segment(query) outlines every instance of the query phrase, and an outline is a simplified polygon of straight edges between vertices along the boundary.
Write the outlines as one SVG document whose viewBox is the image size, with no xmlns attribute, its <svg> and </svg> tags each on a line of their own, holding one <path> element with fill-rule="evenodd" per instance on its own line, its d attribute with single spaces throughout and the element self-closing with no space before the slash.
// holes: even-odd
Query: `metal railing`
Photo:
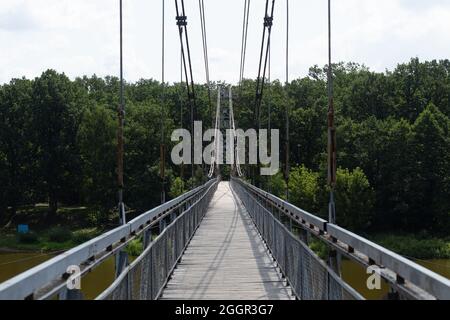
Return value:
<svg viewBox="0 0 450 320">
<path fill-rule="evenodd" d="M 248 183 L 240 179 L 232 178 L 232 184 L 258 227 L 263 238 L 286 276 L 293 287 L 298 298 L 311 297 L 308 293 L 304 294 L 304 272 L 310 272 L 307 264 L 314 264 L 314 268 L 320 269 L 316 276 L 309 276 L 310 279 L 316 279 L 318 287 L 332 286 L 336 284 L 344 289 L 344 297 L 353 296 L 354 290 L 347 292 L 348 285 L 342 286 L 342 279 L 326 265 L 311 256 L 311 251 L 307 245 L 296 236 L 277 219 L 272 212 L 276 212 L 281 216 L 289 218 L 291 222 L 306 232 L 313 235 L 327 244 L 329 248 L 365 267 L 377 266 L 381 277 L 388 282 L 392 291 L 397 298 L 414 299 L 450 299 L 450 280 L 431 271 L 389 250 L 338 226 L 330 223 Z M 321 298 L 331 298 L 332 294 L 325 295 L 326 289 L 321 289 Z M 328 281 L 324 275 L 328 272 Z M 313 297 L 319 298 L 314 293 Z"/>
<path fill-rule="evenodd" d="M 138 236 L 145 233 L 167 217 L 181 214 L 198 203 L 211 188 L 217 184 L 217 180 L 211 180 L 204 185 L 141 215 L 124 225 L 114 229 L 78 246 L 0 284 L 0 300 L 43 299 L 48 299 L 57 296 L 64 299 L 67 295 L 66 280 L 68 276 L 68 266 L 79 266 L 81 270 L 81 276 L 83 276 L 110 257 L 116 255 L 125 248 L 127 244 Z"/>
<path fill-rule="evenodd" d="M 249 213 L 272 255 L 292 289 L 296 297 L 301 300 L 363 300 L 362 296 L 345 282 L 329 267 L 304 243 L 290 231 L 244 187 L 244 185 L 233 180 L 232 187 L 246 208 Z"/>
<path fill-rule="evenodd" d="M 215 181 L 196 202 L 168 225 L 160 234 L 131 265 L 126 268 L 111 286 L 100 295 L 96 300 L 155 300 L 159 298 L 171 275 L 206 213 L 209 204 L 217 188 L 217 181 Z"/>
</svg>

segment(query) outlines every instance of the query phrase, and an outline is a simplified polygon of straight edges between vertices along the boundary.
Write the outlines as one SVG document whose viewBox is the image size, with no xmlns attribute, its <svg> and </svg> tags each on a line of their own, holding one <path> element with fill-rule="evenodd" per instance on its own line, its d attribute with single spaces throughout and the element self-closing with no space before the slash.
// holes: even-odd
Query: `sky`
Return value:
<svg viewBox="0 0 450 320">
<path fill-rule="evenodd" d="M 33 78 L 50 68 L 66 73 L 71 78 L 84 75 L 119 75 L 119 0 L 0 0 L 0 83 L 9 82 L 11 78 L 25 77 Z M 423 60 L 450 58 L 450 0 L 332 0 L 333 61 L 360 62 L 375 71 L 392 70 L 397 64 L 409 61 L 411 57 L 418 57 Z M 161 4 L 163 0 L 124 0 L 124 73 L 127 81 L 136 81 L 142 78 L 161 79 Z M 205 6 L 211 80 L 236 83 L 239 78 L 241 36 L 244 0 L 205 0 Z M 310 67 L 316 64 L 322 66 L 327 63 L 327 0 L 290 0 L 290 48 L 289 79 L 306 76 Z M 256 78 L 263 26 L 265 0 L 251 0 L 251 6 L 245 78 Z M 165 0 L 166 6 L 166 82 L 180 81 L 180 47 L 175 17 L 175 0 Z M 286 0 L 276 0 L 272 40 L 272 79 L 285 79 L 285 64 Z M 195 82 L 205 82 L 205 77 L 198 0 L 185 0 Z"/>
</svg>

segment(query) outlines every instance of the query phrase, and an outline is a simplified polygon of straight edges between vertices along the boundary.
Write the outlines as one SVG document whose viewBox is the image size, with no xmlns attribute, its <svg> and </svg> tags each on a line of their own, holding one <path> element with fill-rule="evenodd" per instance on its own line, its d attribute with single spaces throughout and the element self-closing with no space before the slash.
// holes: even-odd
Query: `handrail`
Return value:
<svg viewBox="0 0 450 320">
<path fill-rule="evenodd" d="M 150 243 L 148 247 L 141 253 L 139 257 L 126 267 L 115 281 L 98 296 L 94 300 L 104 300 L 114 292 L 122 283 L 128 276 L 131 271 L 136 267 L 144 261 L 161 239 L 165 238 L 164 237 L 178 221 L 182 219 L 184 215 L 196 210 L 198 206 L 204 202 L 206 198 L 211 197 L 218 180 L 215 179 L 206 184 L 206 190 L 203 194 L 192 206 L 188 208 L 166 227 L 162 233 L 158 235 L 158 237 Z M 187 241 L 182 249 L 179 253 L 175 260 L 175 265 L 170 266 L 170 270 L 168 271 L 167 276 L 166 282 L 172 273 L 177 263 L 181 257 L 189 243 L 189 241 Z M 159 288 L 155 298 L 157 299 L 159 297 L 164 286 L 161 288 Z M 192 235 L 190 235 L 189 240 L 193 237 L 195 230 Z M 209 203 L 205 203 L 206 206 Z M 129 299 L 131 297 L 126 297 Z M 197 225 L 195 229 L 198 227 Z M 201 221 L 197 222 L 200 223 Z"/>
<path fill-rule="evenodd" d="M 304 298 L 302 291 L 305 289 L 303 285 L 309 282 L 305 280 L 303 284 L 296 283 L 300 274 L 306 274 L 300 265 L 298 270 L 289 270 L 288 265 L 287 258 L 284 254 L 280 260 L 277 256 L 277 240 L 267 238 L 266 222 L 260 222 L 258 215 L 262 214 L 271 218 L 269 224 L 273 226 L 271 237 L 275 237 L 276 232 L 275 223 L 278 227 L 278 230 L 282 230 L 285 236 L 290 238 L 297 243 L 299 247 L 297 253 L 299 256 L 292 258 L 294 261 L 306 255 L 314 259 L 327 274 L 328 279 L 333 279 L 334 282 L 340 289 L 345 291 L 352 299 L 359 300 L 365 300 L 363 296 L 343 280 L 303 242 L 297 237 L 280 221 L 266 208 L 247 190 L 238 185 L 237 194 L 241 195 L 241 200 L 252 218 L 261 236 L 264 240 L 282 272 L 290 285 L 295 296 L 299 299 Z M 330 296 L 333 296 L 333 286 L 328 283 L 326 298 L 331 300 Z M 286 239 L 281 241 L 284 245 L 284 249 L 286 253 Z M 342 298 L 342 294 L 337 294 L 334 296 Z M 320 279 L 320 271 L 315 277 Z M 248 203 L 247 199 L 254 203 Z M 255 208 L 255 204 L 260 208 Z M 307 297 L 310 299 L 313 297 Z"/>
<path fill-rule="evenodd" d="M 291 215 L 299 221 L 304 221 L 315 227 L 320 231 L 324 232 L 326 231 L 327 221 L 310 213 L 291 204 L 282 199 L 271 194 L 248 183 L 242 180 L 237 180 L 241 183 L 252 190 L 256 193 L 265 198 L 270 200 L 275 203 L 282 208 L 289 211 Z"/>
<path fill-rule="evenodd" d="M 299 221 L 305 221 L 311 224 L 320 230 L 324 235 L 332 238 L 334 242 L 339 242 L 345 245 L 350 249 L 355 250 L 364 255 L 371 261 L 379 266 L 387 268 L 396 274 L 398 278 L 406 280 L 430 294 L 437 299 L 447 300 L 450 299 L 450 280 L 403 257 L 387 249 L 349 231 L 311 214 L 292 205 L 281 199 L 253 186 L 246 182 L 240 179 L 233 178 L 238 183 L 247 188 L 260 197 L 271 201 L 276 205 L 288 212 L 291 217 Z"/>
<path fill-rule="evenodd" d="M 96 255 L 109 251 L 115 245 L 122 242 L 134 234 L 147 223 L 157 218 L 178 204 L 191 198 L 208 188 L 214 183 L 214 180 L 209 180 L 206 184 L 143 214 L 124 225 L 116 228 L 97 237 L 87 242 L 69 250 L 43 263 L 20 274 L 0 284 L 0 300 L 19 300 L 28 298 L 38 290 L 44 287 L 53 281 L 60 279 L 66 274 L 68 267 L 74 265 L 80 266 L 90 260 L 94 259 Z"/>
<path fill-rule="evenodd" d="M 383 266 L 395 272 L 401 278 L 407 280 L 416 285 L 420 288 L 428 292 L 438 299 L 446 300 L 450 300 L 450 280 L 408 259 L 385 248 L 366 239 L 336 225 L 329 223 L 327 226 L 328 234 L 339 241 L 346 244 L 352 248 L 365 255 L 375 262 L 378 266 Z"/>
</svg>

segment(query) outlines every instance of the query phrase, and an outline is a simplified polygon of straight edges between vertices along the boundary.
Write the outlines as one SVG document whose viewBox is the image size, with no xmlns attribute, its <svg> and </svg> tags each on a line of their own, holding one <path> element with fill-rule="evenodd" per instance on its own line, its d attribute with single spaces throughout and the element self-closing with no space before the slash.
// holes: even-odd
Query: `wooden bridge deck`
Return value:
<svg viewBox="0 0 450 320">
<path fill-rule="evenodd" d="M 162 295 L 161 300 L 215 300 L 219 299 L 228 300 L 285 300 L 292 299 L 291 290 L 287 287 L 268 252 L 247 212 L 232 192 L 228 182 L 221 182 L 212 200 L 207 213 L 204 219 Z"/>
</svg>

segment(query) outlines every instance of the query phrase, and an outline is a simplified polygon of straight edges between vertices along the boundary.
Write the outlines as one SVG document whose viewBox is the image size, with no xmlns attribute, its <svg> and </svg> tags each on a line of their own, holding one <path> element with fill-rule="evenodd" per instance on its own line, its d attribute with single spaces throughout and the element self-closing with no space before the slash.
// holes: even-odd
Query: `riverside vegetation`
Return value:
<svg viewBox="0 0 450 320">
<path fill-rule="evenodd" d="M 338 147 L 337 219 L 339 224 L 405 255 L 420 258 L 450 258 L 449 238 L 450 222 L 450 61 L 421 61 L 413 59 L 389 71 L 378 73 L 356 63 L 336 64 L 334 68 Z M 115 172 L 117 116 L 119 81 L 113 77 L 85 76 L 71 80 L 64 74 L 49 69 L 35 79 L 14 79 L 0 87 L 0 247 L 6 248 L 60 250 L 73 246 L 117 225 Z M 270 107 L 272 128 L 278 128 L 284 142 L 285 107 L 289 105 L 291 112 L 290 158 L 292 171 L 289 185 L 291 202 L 313 213 L 326 217 L 327 204 L 326 173 L 326 126 L 327 102 L 326 69 L 313 66 L 306 77 L 297 79 L 284 86 L 278 80 L 269 84 L 263 100 L 262 127 L 267 126 Z M 130 218 L 158 204 L 160 199 L 159 160 L 162 122 L 169 133 L 176 128 L 189 128 L 189 109 L 184 86 L 180 83 L 165 86 L 163 105 L 161 101 L 163 87 L 157 80 L 143 80 L 126 84 L 125 171 L 125 199 Z M 253 127 L 254 80 L 245 80 L 240 88 L 235 88 L 235 116 L 239 127 L 245 129 Z M 168 163 L 166 190 L 170 197 L 175 197 L 191 187 L 187 168 L 182 178 L 180 168 Z M 210 124 L 216 107 L 209 105 L 207 86 L 196 84 L 196 118 Z M 284 197 L 285 183 L 282 174 L 262 179 L 262 187 Z M 30 224 L 31 234 L 17 236 L 14 229 L 21 223 Z M 199 167 L 193 180 L 196 185 L 206 178 Z M 173 145 L 167 133 L 165 142 L 169 151 Z M 213 83 L 212 90 L 219 84 Z"/>
</svg>

